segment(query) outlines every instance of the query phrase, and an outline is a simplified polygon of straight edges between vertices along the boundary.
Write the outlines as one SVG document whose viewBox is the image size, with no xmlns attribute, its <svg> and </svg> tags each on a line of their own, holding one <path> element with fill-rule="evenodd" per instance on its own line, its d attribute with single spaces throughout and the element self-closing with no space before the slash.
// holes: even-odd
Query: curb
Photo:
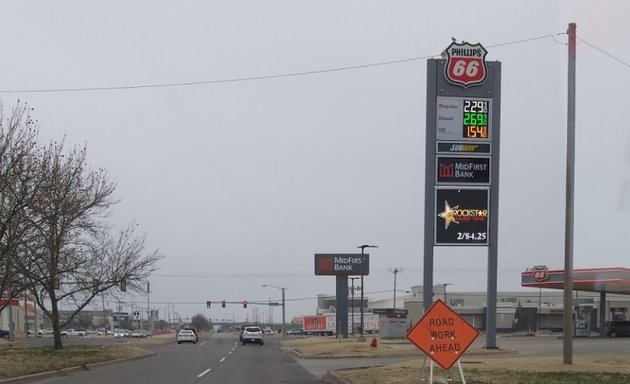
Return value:
<svg viewBox="0 0 630 384">
<path fill-rule="evenodd" d="M 57 377 L 66 376 L 66 374 L 76 371 L 85 371 L 102 366 L 113 365 L 122 362 L 151 357 L 155 356 L 155 352 L 147 351 L 148 353 L 145 355 L 128 358 L 124 358 L 99 362 L 64 368 L 59 370 L 36 373 L 27 375 L 9 378 L 0 380 L 0 383 L 17 383 L 28 382 L 34 379 L 38 379 L 52 377 Z"/>
<path fill-rule="evenodd" d="M 344 379 L 339 376 L 333 371 L 328 371 L 325 376 L 324 378 L 325 382 L 333 384 L 350 384 L 350 382 Z"/>
</svg>

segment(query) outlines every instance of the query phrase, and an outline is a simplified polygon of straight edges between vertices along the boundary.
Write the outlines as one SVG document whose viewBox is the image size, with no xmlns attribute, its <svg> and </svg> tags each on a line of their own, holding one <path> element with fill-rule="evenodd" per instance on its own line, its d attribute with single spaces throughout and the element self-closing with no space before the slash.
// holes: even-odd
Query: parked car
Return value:
<svg viewBox="0 0 630 384">
<path fill-rule="evenodd" d="M 130 337 L 131 333 L 127 330 L 123 329 L 117 329 L 119 330 L 115 330 L 113 336 L 116 338 L 121 338 Z"/>
<path fill-rule="evenodd" d="M 630 336 L 630 321 L 609 321 L 607 329 L 607 335 L 611 337 L 625 337 Z"/>
<path fill-rule="evenodd" d="M 131 333 L 130 337 L 135 338 L 145 338 L 151 336 L 151 334 L 149 331 L 143 330 L 136 330 Z"/>
<path fill-rule="evenodd" d="M 264 346 L 264 333 L 262 329 L 258 326 L 246 326 L 242 334 L 242 345 L 245 345 L 247 343 L 256 343 Z"/>
<path fill-rule="evenodd" d="M 49 329 L 40 329 L 37 331 L 37 335 L 41 336 L 44 335 L 52 335 L 54 332 L 55 331 L 51 328 L 47 328 Z"/>
<path fill-rule="evenodd" d="M 61 332 L 61 336 L 81 336 L 79 337 L 87 336 L 87 330 L 73 329 L 69 329 Z"/>
<path fill-rule="evenodd" d="M 11 338 L 10 337 L 10 332 L 8 330 L 0 329 L 0 338 L 7 339 Z"/>
<path fill-rule="evenodd" d="M 191 342 L 195 345 L 197 343 L 198 339 L 197 335 L 191 330 L 187 329 L 181 329 L 177 334 L 176 339 L 178 344 L 180 344 L 183 342 Z"/>
</svg>

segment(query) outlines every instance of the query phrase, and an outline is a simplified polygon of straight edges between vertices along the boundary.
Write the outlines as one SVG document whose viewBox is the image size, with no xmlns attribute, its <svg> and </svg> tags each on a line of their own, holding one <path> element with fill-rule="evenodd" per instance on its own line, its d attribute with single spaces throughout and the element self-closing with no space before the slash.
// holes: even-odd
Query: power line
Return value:
<svg viewBox="0 0 630 384">
<path fill-rule="evenodd" d="M 181 87 L 211 85 L 276 79 L 307 76 L 361 69 L 392 65 L 428 59 L 441 56 L 439 54 L 429 55 L 358 65 L 339 67 L 317 70 L 268 75 L 252 76 L 247 76 L 234 78 L 211 80 L 206 80 L 183 82 L 161 83 L 114 86 L 83 87 L 65 88 L 18 89 L 10 90 L 0 90 L 0 93 L 62 93 L 85 92 L 116 91 L 160 88 Z M 492 48 L 525 43 L 554 37 L 565 33 L 552 34 L 523 39 L 506 42 L 486 46 Z"/>
<path fill-rule="evenodd" d="M 589 42 L 583 39 L 578 39 L 582 42 L 594 49 L 614 60 L 630 68 L 630 63 L 627 62 L 611 54 Z"/>
</svg>

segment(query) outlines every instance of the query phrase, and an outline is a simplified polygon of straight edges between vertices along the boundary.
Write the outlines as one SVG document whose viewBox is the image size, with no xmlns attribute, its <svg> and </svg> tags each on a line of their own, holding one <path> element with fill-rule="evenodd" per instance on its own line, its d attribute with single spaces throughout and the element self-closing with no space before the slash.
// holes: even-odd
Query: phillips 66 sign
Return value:
<svg viewBox="0 0 630 384">
<path fill-rule="evenodd" d="M 447 61 L 445 68 L 445 78 L 451 83 L 466 88 L 470 86 L 483 83 L 487 75 L 485 60 L 487 53 L 486 49 L 480 43 L 473 45 L 466 42 L 459 43 L 453 42 L 446 49 L 443 54 Z"/>
</svg>

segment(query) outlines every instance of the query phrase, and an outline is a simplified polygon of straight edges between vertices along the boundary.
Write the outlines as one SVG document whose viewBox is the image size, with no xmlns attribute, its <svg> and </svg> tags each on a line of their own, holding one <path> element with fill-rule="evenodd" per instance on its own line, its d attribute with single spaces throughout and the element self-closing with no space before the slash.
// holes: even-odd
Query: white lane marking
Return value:
<svg viewBox="0 0 630 384">
<path fill-rule="evenodd" d="M 210 367 L 209 369 L 206 370 L 198 375 L 197 377 L 200 378 L 202 377 L 211 371 Z"/>
<path fill-rule="evenodd" d="M 203 341 L 203 342 L 198 345 L 201 346 L 202 346 L 207 343 L 207 339 L 206 341 Z"/>
<path fill-rule="evenodd" d="M 227 359 L 224 357 L 220 359 L 220 361 L 221 363 L 225 361 Z"/>
</svg>

